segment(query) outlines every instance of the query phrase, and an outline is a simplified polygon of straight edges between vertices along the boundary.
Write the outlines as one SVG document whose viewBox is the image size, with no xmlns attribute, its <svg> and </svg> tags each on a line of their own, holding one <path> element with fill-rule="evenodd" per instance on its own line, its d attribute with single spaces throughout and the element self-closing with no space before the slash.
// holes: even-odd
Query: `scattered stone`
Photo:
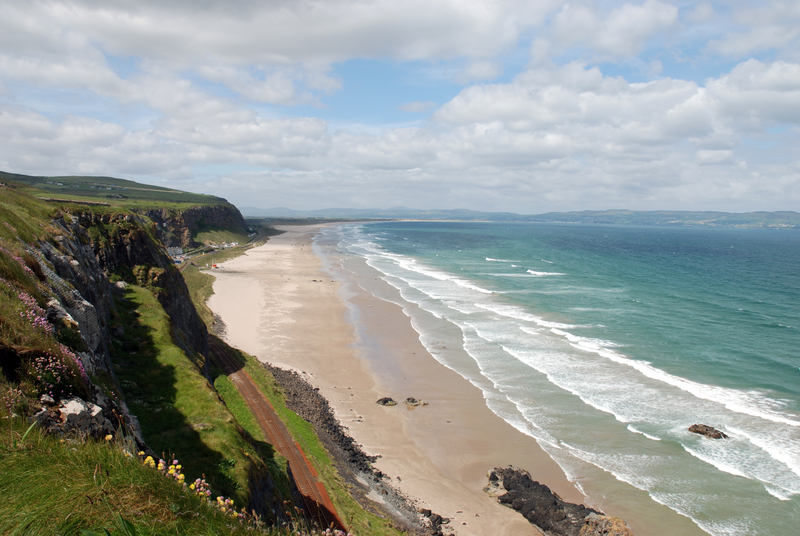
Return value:
<svg viewBox="0 0 800 536">
<path fill-rule="evenodd" d="M 695 424 L 690 426 L 688 430 L 693 433 L 705 436 L 712 439 L 725 439 L 730 438 L 726 434 L 712 427 L 706 425 L 700 424 Z"/>
<path fill-rule="evenodd" d="M 408 397 L 402 402 L 405 404 L 411 407 L 423 406 L 427 406 L 428 402 L 424 400 L 420 400 L 412 397 Z"/>
<path fill-rule="evenodd" d="M 44 407 L 45 406 L 53 406 L 56 404 L 54 399 L 50 396 L 46 394 L 45 394 L 41 396 L 40 400 Z"/>
<path fill-rule="evenodd" d="M 386 397 L 379 399 L 376 403 L 383 406 L 396 406 L 397 402 L 393 399 L 389 397 Z"/>
<path fill-rule="evenodd" d="M 54 401 L 32 417 L 39 423 L 39 425 L 49 433 L 57 435 L 76 435 L 101 439 L 108 435 L 115 435 L 115 427 L 110 419 L 105 414 L 104 408 L 76 397 L 63 400 L 57 407 Z"/>
</svg>

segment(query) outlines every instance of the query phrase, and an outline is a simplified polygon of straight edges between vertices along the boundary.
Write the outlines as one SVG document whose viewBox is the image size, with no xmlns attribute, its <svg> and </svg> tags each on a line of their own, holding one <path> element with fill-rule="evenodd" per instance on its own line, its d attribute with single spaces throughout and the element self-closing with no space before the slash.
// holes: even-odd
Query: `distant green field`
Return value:
<svg viewBox="0 0 800 536">
<path fill-rule="evenodd" d="M 123 206 L 129 208 L 169 207 L 171 205 L 178 207 L 184 205 L 213 205 L 227 203 L 224 199 L 210 195 L 198 194 L 138 183 L 130 180 L 108 177 L 80 176 L 32 176 L 8 173 L 0 171 L 0 181 L 12 181 L 48 192 L 50 198 L 78 201 L 107 203 L 113 206 Z M 42 198 L 41 192 L 30 191 L 31 195 Z"/>
</svg>

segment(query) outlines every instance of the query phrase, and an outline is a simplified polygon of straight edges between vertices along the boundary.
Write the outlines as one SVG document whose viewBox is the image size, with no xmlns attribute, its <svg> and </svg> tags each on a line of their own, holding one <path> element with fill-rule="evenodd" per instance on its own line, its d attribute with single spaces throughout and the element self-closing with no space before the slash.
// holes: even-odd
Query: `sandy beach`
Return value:
<svg viewBox="0 0 800 536">
<path fill-rule="evenodd" d="M 479 389 L 434 359 L 423 346 L 408 317 L 399 306 L 376 297 L 335 270 L 335 256 L 326 255 L 328 267 L 312 249 L 312 239 L 318 227 L 280 227 L 285 233 L 212 271 L 217 279 L 209 306 L 225 321 L 227 342 L 269 363 L 298 370 L 325 395 L 344 426 L 367 453 L 382 457 L 374 465 L 392 478 L 394 486 L 418 501 L 418 506 L 452 519 L 451 525 L 459 535 L 511 535 L 540 534 L 519 514 L 499 504 L 483 492 L 488 471 L 497 466 L 513 465 L 525 469 L 568 502 L 587 502 L 584 496 L 568 481 L 560 467 L 531 439 L 489 411 Z M 410 397 L 426 400 L 429 405 L 412 409 L 401 403 L 394 407 L 377 406 L 376 400 L 388 396 L 400 401 Z M 394 290 L 388 284 L 380 291 L 389 297 Z M 370 287 L 384 283 L 376 279 Z"/>
</svg>

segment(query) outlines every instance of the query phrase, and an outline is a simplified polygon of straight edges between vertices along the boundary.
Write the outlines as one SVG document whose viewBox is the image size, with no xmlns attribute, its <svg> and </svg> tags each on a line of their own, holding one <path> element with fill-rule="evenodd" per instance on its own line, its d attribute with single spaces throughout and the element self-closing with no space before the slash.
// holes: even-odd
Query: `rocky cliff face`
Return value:
<svg viewBox="0 0 800 536">
<path fill-rule="evenodd" d="M 47 319 L 75 326 L 81 340 L 76 351 L 85 369 L 118 393 L 122 391 L 115 375 L 109 352 L 114 311 L 114 293 L 120 293 L 124 283 L 113 284 L 108 278 L 112 272 L 151 289 L 169 316 L 175 341 L 190 352 L 208 356 L 208 333 L 191 300 L 184 280 L 156 237 L 154 225 L 140 216 L 126 212 L 114 214 L 84 211 L 70 214 L 66 213 L 52 220 L 52 239 L 39 242 L 38 247 L 26 246 L 28 253 L 37 259 L 37 267 L 41 272 L 41 278 L 56 295 L 47 305 Z M 144 440 L 136 417 L 130 414 L 123 398 L 110 400 L 98 386 L 90 385 L 89 405 L 96 404 L 107 414 L 121 415 L 142 445 Z M 89 428 L 99 423 L 79 421 Z M 67 423 L 63 408 L 54 408 L 51 413 L 59 410 Z M 47 415 L 37 417 L 46 420 Z"/>
<path fill-rule="evenodd" d="M 197 245 L 192 238 L 193 234 L 204 229 L 229 229 L 241 232 L 246 232 L 247 226 L 240 212 L 233 205 L 221 204 L 209 206 L 199 206 L 181 210 L 167 208 L 147 210 L 144 214 L 156 224 L 159 237 L 166 246 L 174 246 L 189 247 Z"/>
<path fill-rule="evenodd" d="M 91 247 L 99 267 L 106 274 L 120 269 L 141 284 L 153 288 L 159 301 L 171 319 L 175 340 L 186 349 L 204 355 L 208 355 L 208 333 L 191 300 L 184 280 L 158 240 L 154 236 L 154 229 L 142 218 L 133 214 L 101 215 L 88 212 L 75 215 L 80 226 L 88 230 L 92 238 Z"/>
</svg>

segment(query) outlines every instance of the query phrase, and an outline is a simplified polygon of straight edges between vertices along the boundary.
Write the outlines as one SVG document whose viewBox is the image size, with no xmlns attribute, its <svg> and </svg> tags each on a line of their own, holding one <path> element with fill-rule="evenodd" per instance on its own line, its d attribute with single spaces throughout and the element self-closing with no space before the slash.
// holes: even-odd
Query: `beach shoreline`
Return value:
<svg viewBox="0 0 800 536">
<path fill-rule="evenodd" d="M 321 390 L 342 425 L 367 454 L 381 456 L 373 465 L 392 479 L 392 485 L 414 500 L 418 508 L 427 508 L 451 520 L 450 526 L 460 535 L 520 535 L 541 533 L 519 514 L 484 493 L 489 470 L 510 465 L 527 470 L 567 502 L 587 503 L 586 497 L 566 477 L 562 469 L 547 455 L 533 438 L 523 434 L 495 414 L 487 407 L 481 391 L 460 375 L 438 362 L 421 343 L 409 317 L 391 294 L 396 291 L 376 276 L 367 289 L 337 266 L 335 244 L 313 243 L 320 226 L 281 226 L 285 233 L 212 271 L 216 278 L 209 307 L 225 321 L 227 342 L 275 366 L 292 369 Z M 408 397 L 426 400 L 427 406 L 409 407 L 401 402 Z M 397 406 L 385 407 L 375 403 L 385 396 L 400 402 Z"/>
</svg>

